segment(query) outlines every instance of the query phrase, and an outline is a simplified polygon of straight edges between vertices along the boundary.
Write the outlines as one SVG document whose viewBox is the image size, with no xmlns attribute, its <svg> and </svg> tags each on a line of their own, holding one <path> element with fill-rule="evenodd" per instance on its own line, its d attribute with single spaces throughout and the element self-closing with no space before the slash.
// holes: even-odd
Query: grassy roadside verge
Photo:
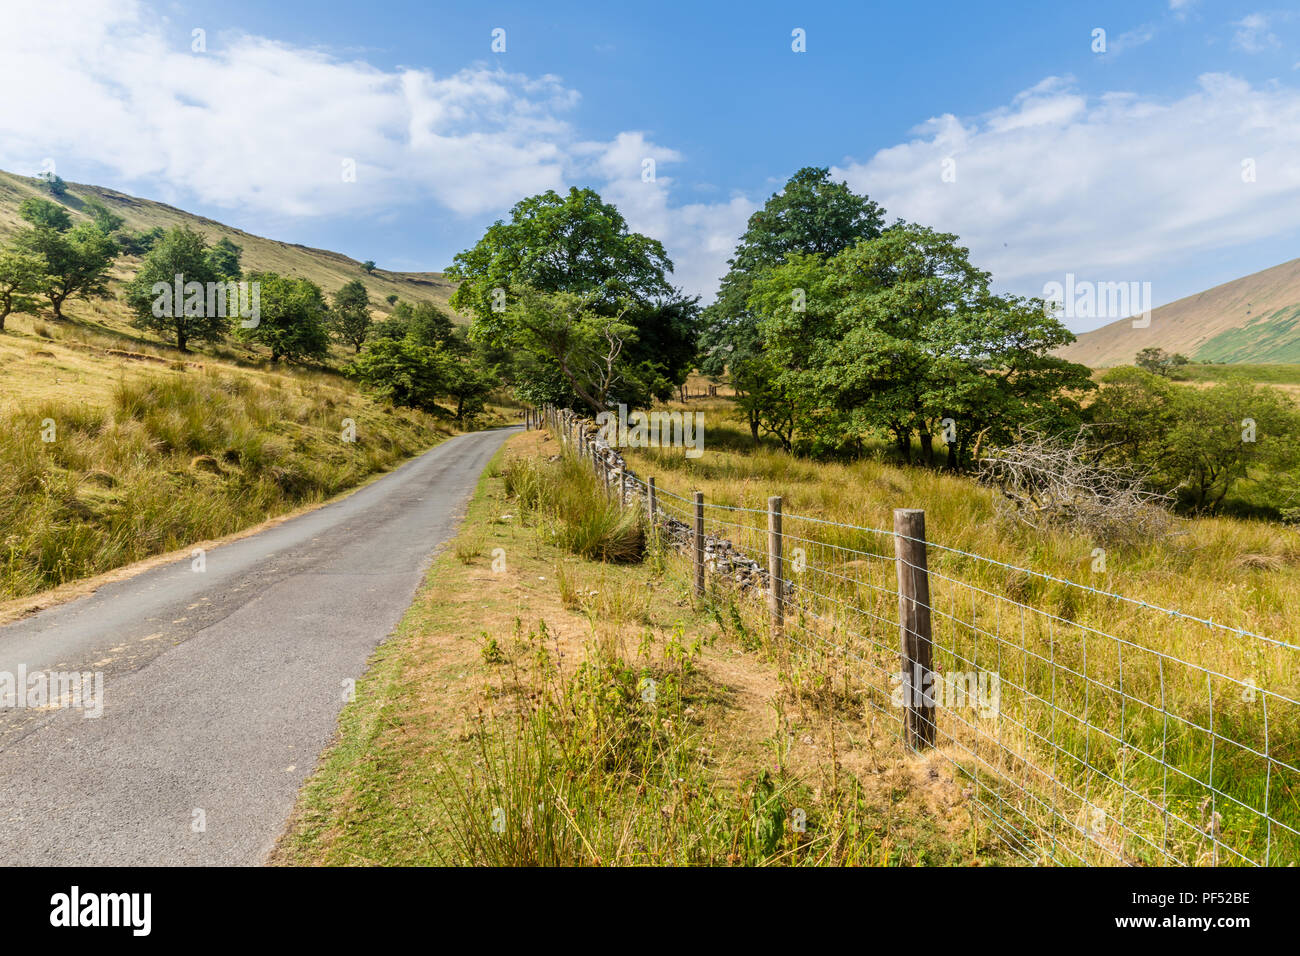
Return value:
<svg viewBox="0 0 1300 956">
<path fill-rule="evenodd" d="M 0 411 L 0 603 L 22 599 L 204 541 L 222 538 L 279 516 L 319 504 L 356 487 L 457 433 L 450 423 L 419 412 L 388 407 L 365 396 L 337 377 L 300 372 L 264 377 L 222 367 L 195 369 L 182 367 L 119 378 L 101 400 L 74 402 L 52 393 L 46 398 Z"/>
<path fill-rule="evenodd" d="M 511 457 L 548 464 L 557 449 L 543 433 L 512 438 L 480 482 L 459 535 L 436 561 L 395 636 L 379 648 L 341 716 L 337 738 L 300 794 L 299 803 L 270 861 L 279 865 L 570 864 L 986 864 L 1003 862 L 942 763 L 904 758 L 892 730 L 841 693 L 835 660 L 784 657 L 726 604 L 693 605 L 683 580 L 654 551 L 639 563 L 608 564 L 576 556 L 572 537 L 552 519 L 505 494 Z"/>
</svg>

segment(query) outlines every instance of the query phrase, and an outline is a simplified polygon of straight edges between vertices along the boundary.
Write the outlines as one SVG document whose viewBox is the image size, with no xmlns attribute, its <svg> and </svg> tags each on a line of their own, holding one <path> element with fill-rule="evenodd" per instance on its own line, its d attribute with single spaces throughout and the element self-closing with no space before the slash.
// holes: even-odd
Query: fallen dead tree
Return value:
<svg viewBox="0 0 1300 956">
<path fill-rule="evenodd" d="M 978 460 L 980 480 L 999 490 L 998 505 L 1002 516 L 1042 531 L 1054 527 L 1079 531 L 1103 543 L 1128 542 L 1171 531 L 1172 519 L 1167 507 L 1170 497 L 1150 490 L 1146 483 L 1147 475 L 1137 470 L 1110 467 L 1099 462 L 1102 451 L 1089 443 L 1087 430 L 1082 428 L 1071 437 L 1050 436 L 1038 431 L 1021 430 L 1013 444 L 991 449 Z"/>
</svg>

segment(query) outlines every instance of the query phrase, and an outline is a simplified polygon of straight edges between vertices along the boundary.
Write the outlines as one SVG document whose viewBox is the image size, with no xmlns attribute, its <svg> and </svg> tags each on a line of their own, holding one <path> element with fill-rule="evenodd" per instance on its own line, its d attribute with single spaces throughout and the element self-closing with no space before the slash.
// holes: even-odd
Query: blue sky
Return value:
<svg viewBox="0 0 1300 956">
<path fill-rule="evenodd" d="M 684 287 L 709 297 L 748 215 L 800 165 L 823 165 L 884 204 L 890 214 L 957 232 L 1003 290 L 1034 295 L 1069 272 L 1086 281 L 1150 281 L 1156 305 L 1297 256 L 1300 188 L 1300 12 L 1258 4 L 1193 0 L 1068 3 L 606 3 L 146 3 L 133 0 L 54 0 L 9 14 L 0 46 L 0 82 L 44 94 L 10 99 L 0 117 L 0 167 L 30 174 L 51 158 L 61 176 L 161 199 L 263 235 L 337 250 L 396 269 L 440 269 L 522 196 L 549 187 L 592 185 L 621 207 L 634 227 L 664 240 Z M 795 27 L 806 31 L 807 52 L 790 49 Z M 491 51 L 493 28 L 505 29 L 505 53 Z M 656 160 L 654 182 L 641 179 L 646 157 Z M 356 163 L 355 183 L 339 174 L 347 161 Z"/>
</svg>

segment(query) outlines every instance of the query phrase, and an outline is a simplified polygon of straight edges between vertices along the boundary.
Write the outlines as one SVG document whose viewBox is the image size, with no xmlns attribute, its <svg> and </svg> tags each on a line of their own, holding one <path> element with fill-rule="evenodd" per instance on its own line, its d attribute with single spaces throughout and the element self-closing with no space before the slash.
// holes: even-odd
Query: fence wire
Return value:
<svg viewBox="0 0 1300 956">
<path fill-rule="evenodd" d="M 1300 862 L 1300 645 L 926 540 L 928 568 L 900 557 L 899 540 L 916 541 L 891 531 L 784 513 L 780 537 L 782 642 L 809 655 L 834 655 L 848 667 L 863 704 L 902 727 L 907 683 L 901 674 L 899 568 L 928 575 L 932 666 L 921 702 L 933 708 L 933 757 L 949 766 L 997 839 L 1026 862 L 1077 865 L 1285 865 Z M 767 510 L 703 503 L 705 567 L 710 584 L 764 596 L 770 591 Z M 582 445 L 589 463 L 608 462 L 611 488 L 624 505 L 647 512 L 651 486 L 627 469 L 620 455 L 598 442 L 574 441 L 562 418 L 548 419 L 571 451 Z M 696 510 L 694 500 L 655 484 L 653 525 L 669 547 L 692 552 Z"/>
</svg>

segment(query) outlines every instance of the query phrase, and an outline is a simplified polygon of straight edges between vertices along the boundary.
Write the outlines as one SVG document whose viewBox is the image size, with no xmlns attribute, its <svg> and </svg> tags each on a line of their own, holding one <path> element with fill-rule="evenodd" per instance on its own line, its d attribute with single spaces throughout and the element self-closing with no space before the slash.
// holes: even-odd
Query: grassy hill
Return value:
<svg viewBox="0 0 1300 956">
<path fill-rule="evenodd" d="M 96 199 L 126 220 L 125 229 L 138 230 L 185 225 L 204 235 L 211 243 L 225 236 L 243 248 L 242 265 L 245 271 L 272 271 L 310 279 L 330 294 L 352 279 L 361 278 L 369 290 L 377 315 L 390 309 L 385 299 L 390 293 L 412 303 L 429 301 L 450 312 L 448 301 L 456 286 L 437 272 L 409 273 L 379 269 L 367 276 L 358 261 L 342 254 L 260 237 L 156 201 L 139 198 L 98 186 L 69 183 L 68 193 L 60 200 L 73 214 L 74 222 L 86 217 L 81 211 L 87 198 Z M 18 214 L 19 205 L 30 196 L 53 199 L 37 179 L 0 171 L 0 242 L 24 225 Z M 128 318 L 124 307 L 116 298 L 89 303 L 71 302 L 67 312 L 74 318 L 103 322 L 111 327 L 125 326 Z M 112 273 L 114 287 L 132 276 L 139 267 L 140 258 L 125 255 L 117 260 Z"/>
<path fill-rule="evenodd" d="M 123 302 L 114 297 L 66 304 L 67 322 L 52 321 L 48 307 L 42 316 L 11 315 L 0 338 L 0 620 L 29 596 L 140 560 L 234 533 L 346 490 L 439 442 L 456 430 L 447 420 L 373 400 L 337 370 L 352 350 L 335 346 L 326 365 L 310 368 L 271 364 L 266 351 L 231 340 L 182 354 L 170 343 L 134 328 Z M 431 301 L 444 308 L 454 287 L 435 273 L 364 273 L 358 262 L 341 254 L 265 239 L 159 203 L 92 186 L 70 184 L 64 203 L 80 220 L 86 199 L 94 197 L 125 218 L 128 230 L 185 224 L 215 240 L 226 235 L 243 248 L 242 266 L 310 278 L 330 294 L 352 278 L 363 278 L 380 316 L 390 308 L 383 298 L 392 293 L 409 302 Z M 0 241 L 19 227 L 18 207 L 27 196 L 47 195 L 35 179 L 0 172 Z M 111 292 L 136 272 L 140 260 L 122 256 L 113 266 Z"/>
<path fill-rule="evenodd" d="M 1145 347 L 1157 347 L 1170 352 L 1180 352 L 1195 360 L 1219 363 L 1300 363 L 1300 259 L 1296 259 L 1168 304 L 1152 311 L 1150 328 L 1135 329 L 1127 318 L 1079 336 L 1077 342 L 1061 350 L 1062 356 L 1095 368 L 1131 364 L 1136 353 Z"/>
</svg>

